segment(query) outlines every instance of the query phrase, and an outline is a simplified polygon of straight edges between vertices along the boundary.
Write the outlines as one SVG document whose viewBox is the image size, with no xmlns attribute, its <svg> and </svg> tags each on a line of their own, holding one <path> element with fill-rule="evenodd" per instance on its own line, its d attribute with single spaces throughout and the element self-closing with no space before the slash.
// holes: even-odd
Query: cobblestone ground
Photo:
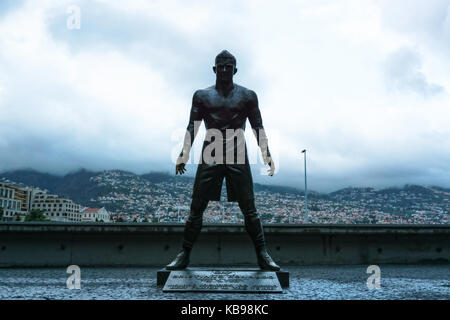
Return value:
<svg viewBox="0 0 450 320">
<path fill-rule="evenodd" d="M 162 287 L 156 287 L 156 273 L 159 268 L 81 268 L 81 290 L 67 290 L 66 282 L 69 275 L 64 268 L 14 269 L 0 269 L 0 299 L 155 299 L 193 299 L 197 300 L 206 299 L 212 300 L 217 299 L 282 299 L 286 300 L 323 299 L 450 299 L 450 265 L 378 265 L 381 269 L 381 288 L 369 290 L 366 283 L 369 276 L 366 272 L 367 266 L 313 266 L 287 267 L 283 269 L 290 272 L 290 288 L 285 288 L 282 294 L 256 294 L 176 293 L 162 293 Z"/>
</svg>

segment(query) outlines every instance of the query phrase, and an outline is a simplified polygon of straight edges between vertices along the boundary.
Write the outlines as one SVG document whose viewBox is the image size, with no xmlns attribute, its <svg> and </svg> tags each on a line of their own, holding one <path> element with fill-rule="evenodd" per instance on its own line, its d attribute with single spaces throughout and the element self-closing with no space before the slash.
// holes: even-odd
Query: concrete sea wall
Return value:
<svg viewBox="0 0 450 320">
<path fill-rule="evenodd" d="M 102 223 L 9 222 L 0 224 L 0 267 L 59 267 L 73 264 L 83 266 L 164 266 L 173 259 L 181 247 L 184 225 L 179 224 L 149 223 Z M 276 262 L 283 265 L 360 264 L 384 264 L 450 263 L 450 225 L 268 225 L 264 228 L 269 251 Z M 191 255 L 191 264 L 199 266 L 256 266 L 256 258 L 250 239 L 242 225 L 222 224 L 205 224 Z"/>
</svg>

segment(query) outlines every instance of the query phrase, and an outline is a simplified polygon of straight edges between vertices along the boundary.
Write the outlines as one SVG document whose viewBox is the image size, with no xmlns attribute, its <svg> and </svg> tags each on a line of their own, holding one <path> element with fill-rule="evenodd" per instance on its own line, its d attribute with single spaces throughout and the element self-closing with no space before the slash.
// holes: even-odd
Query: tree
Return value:
<svg viewBox="0 0 450 320">
<path fill-rule="evenodd" d="M 30 222 L 31 221 L 50 221 L 45 215 L 43 210 L 39 210 L 33 209 L 27 214 L 24 221 Z"/>
</svg>

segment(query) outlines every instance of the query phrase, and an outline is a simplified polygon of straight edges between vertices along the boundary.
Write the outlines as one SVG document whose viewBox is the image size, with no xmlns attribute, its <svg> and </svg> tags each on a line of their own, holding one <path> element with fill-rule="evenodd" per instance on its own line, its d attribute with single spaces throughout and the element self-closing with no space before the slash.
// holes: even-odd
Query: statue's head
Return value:
<svg viewBox="0 0 450 320">
<path fill-rule="evenodd" d="M 236 60 L 234 56 L 226 50 L 224 50 L 218 54 L 215 59 L 215 65 L 213 68 L 214 73 L 216 74 L 218 80 L 226 81 L 227 80 L 232 80 L 233 76 L 237 71 L 236 64 Z"/>
</svg>

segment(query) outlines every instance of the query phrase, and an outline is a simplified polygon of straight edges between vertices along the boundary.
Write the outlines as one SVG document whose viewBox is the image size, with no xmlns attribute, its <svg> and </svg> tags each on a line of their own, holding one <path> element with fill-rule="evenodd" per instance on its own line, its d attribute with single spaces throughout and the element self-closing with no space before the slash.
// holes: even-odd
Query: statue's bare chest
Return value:
<svg viewBox="0 0 450 320">
<path fill-rule="evenodd" d="M 207 112 L 238 112 L 244 111 L 245 107 L 246 100 L 244 94 L 239 90 L 234 89 L 226 97 L 220 94 L 215 90 L 211 90 L 206 93 L 202 98 L 203 106 Z"/>
</svg>

